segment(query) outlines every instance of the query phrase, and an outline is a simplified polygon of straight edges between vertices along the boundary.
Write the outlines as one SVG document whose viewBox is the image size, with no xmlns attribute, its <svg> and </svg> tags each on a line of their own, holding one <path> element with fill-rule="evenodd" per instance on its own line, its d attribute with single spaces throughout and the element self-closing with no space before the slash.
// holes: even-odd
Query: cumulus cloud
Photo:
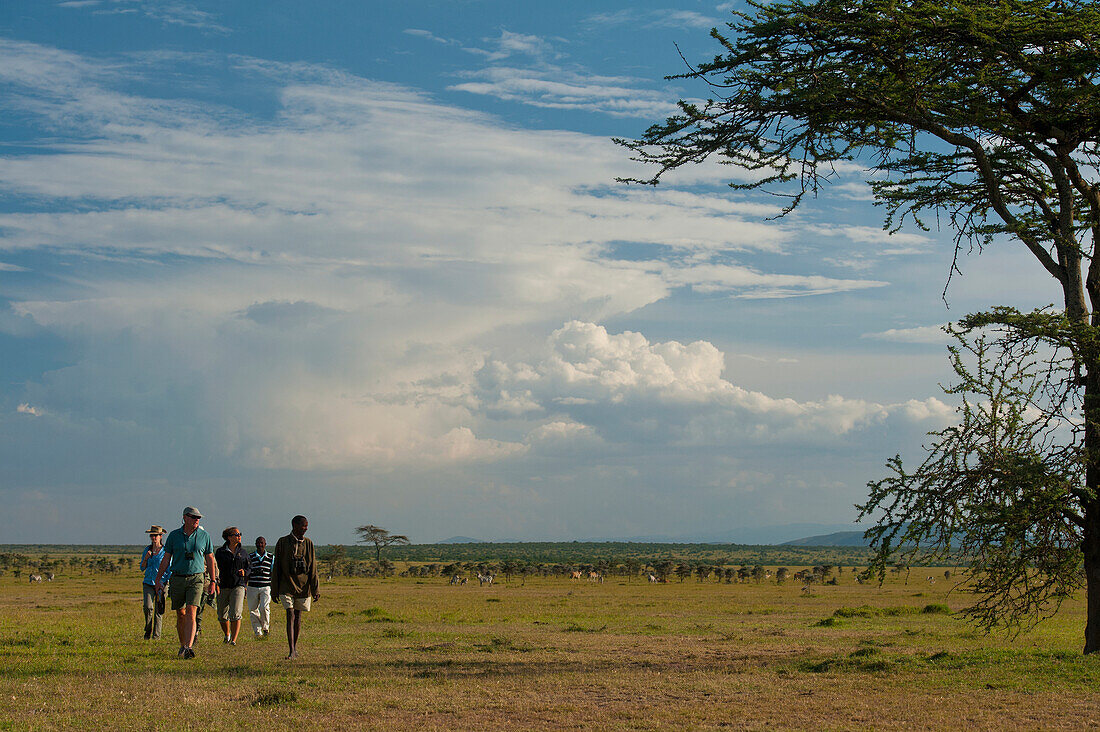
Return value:
<svg viewBox="0 0 1100 732">
<path fill-rule="evenodd" d="M 716 171 L 699 168 L 660 190 L 616 187 L 611 180 L 632 171 L 622 151 L 601 137 L 553 130 L 522 130 L 481 113 L 443 104 L 414 89 L 367 80 L 329 68 L 234 57 L 221 66 L 268 91 L 275 113 L 262 117 L 189 99 L 164 100 L 140 92 L 140 77 L 164 58 L 92 59 L 33 44 L 1 43 L 0 90 L 9 107 L 66 136 L 64 145 L 46 141 L 35 155 L 0 156 L 0 186 L 34 204 L 0 213 L 0 247 L 12 278 L 31 260 L 35 276 L 56 278 L 51 288 L 35 288 L 0 312 L 0 331 L 26 338 L 44 333 L 65 343 L 64 362 L 43 367 L 10 402 L 49 405 L 49 420 L 0 419 L 0 458 L 25 450 L 19 433 L 38 428 L 40 445 L 64 444 L 104 472 L 136 451 L 152 474 L 251 469 L 357 475 L 364 471 L 501 469 L 500 495 L 527 496 L 505 473 L 519 461 L 544 461 L 524 474 L 539 478 L 554 470 L 555 490 L 568 491 L 636 472 L 657 446 L 763 445 L 776 436 L 843 435 L 902 413 L 895 406 L 835 396 L 800 401 L 738 386 L 723 352 L 709 341 L 653 341 L 637 331 L 610 332 L 602 325 L 683 291 L 749 298 L 823 295 L 882 287 L 883 281 L 774 271 L 801 236 L 797 223 L 761 224 L 773 205 L 734 201 L 691 186 L 719 179 Z M 609 99 L 638 100 L 625 79 L 577 78 L 576 89 L 530 87 L 545 100 L 603 104 Z M 514 56 L 548 53 L 529 37 L 502 37 L 500 46 Z M 741 260 L 766 254 L 770 268 Z"/>
<path fill-rule="evenodd" d="M 42 410 L 27 403 L 22 403 L 17 406 L 17 412 L 21 414 L 27 414 L 35 417 L 42 416 L 43 412 Z"/>
<path fill-rule="evenodd" d="M 819 438 L 822 434 L 838 436 L 897 417 L 912 421 L 943 420 L 947 407 L 936 399 L 887 404 L 830 395 L 820 400 L 801 401 L 769 395 L 738 386 L 724 378 L 725 355 L 710 342 L 651 342 L 638 332 L 609 333 L 602 325 L 572 320 L 550 335 L 543 357 L 536 362 L 491 360 L 478 372 L 479 393 L 489 414 L 512 415 L 568 414 L 571 422 L 595 427 L 604 439 L 622 439 L 648 432 L 677 441 L 708 444 L 733 439 L 770 439 L 778 435 Z"/>
</svg>

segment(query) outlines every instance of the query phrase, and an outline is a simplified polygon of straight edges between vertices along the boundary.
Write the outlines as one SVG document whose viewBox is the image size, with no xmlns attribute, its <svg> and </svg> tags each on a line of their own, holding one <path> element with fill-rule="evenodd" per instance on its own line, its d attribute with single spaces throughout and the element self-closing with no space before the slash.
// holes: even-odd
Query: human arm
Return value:
<svg viewBox="0 0 1100 732">
<path fill-rule="evenodd" d="M 148 564 L 149 560 L 153 554 L 151 545 L 145 549 L 139 564 L 139 569 L 143 571 L 145 570 Z"/>
<path fill-rule="evenodd" d="M 164 585 L 162 581 L 162 578 L 166 570 L 170 563 L 172 556 L 171 552 L 166 550 L 158 570 L 154 586 L 159 591 L 163 590 Z"/>
<path fill-rule="evenodd" d="M 308 583 L 310 595 L 314 601 L 320 599 L 319 588 L 319 574 L 317 570 L 314 546 L 311 541 L 308 547 L 309 555 L 309 562 L 310 570 Z"/>
<path fill-rule="evenodd" d="M 217 573 L 215 560 L 213 552 L 207 552 L 205 556 L 206 572 L 210 579 L 208 590 L 208 594 L 212 595 L 216 594 L 217 584 Z"/>
<path fill-rule="evenodd" d="M 281 595 L 280 582 L 280 563 L 282 559 L 281 553 L 282 549 L 282 538 L 276 544 L 275 550 L 273 554 L 273 558 L 271 572 L 271 598 L 277 598 Z"/>
</svg>

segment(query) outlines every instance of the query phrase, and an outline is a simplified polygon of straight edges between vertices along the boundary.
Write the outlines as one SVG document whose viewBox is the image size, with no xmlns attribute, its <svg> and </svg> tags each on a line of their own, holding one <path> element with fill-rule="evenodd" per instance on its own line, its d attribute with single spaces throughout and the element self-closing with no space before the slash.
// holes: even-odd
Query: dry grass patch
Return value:
<svg viewBox="0 0 1100 732">
<path fill-rule="evenodd" d="M 92 728 L 132 729 L 206 727 L 210 718 L 230 718 L 238 728 L 271 730 L 325 727 L 356 729 L 710 729 L 724 727 L 939 729 L 1080 728 L 1100 719 L 1100 662 L 1079 656 L 1083 609 L 1077 600 L 1032 634 L 1013 639 L 976 633 L 952 614 L 966 599 L 893 581 L 882 588 L 852 583 L 818 587 L 810 598 L 794 586 L 699 583 L 571 585 L 565 580 L 528 579 L 526 584 L 450 587 L 445 580 L 345 580 L 325 585 L 322 599 L 304 619 L 299 661 L 286 663 L 281 610 L 273 608 L 274 627 L 268 640 L 245 638 L 235 647 L 223 646 L 212 623 L 192 662 L 177 661 L 171 617 L 161 642 L 141 641 L 140 578 L 87 581 L 62 577 L 48 589 L 0 579 L 0 726 L 43 729 Z"/>
</svg>

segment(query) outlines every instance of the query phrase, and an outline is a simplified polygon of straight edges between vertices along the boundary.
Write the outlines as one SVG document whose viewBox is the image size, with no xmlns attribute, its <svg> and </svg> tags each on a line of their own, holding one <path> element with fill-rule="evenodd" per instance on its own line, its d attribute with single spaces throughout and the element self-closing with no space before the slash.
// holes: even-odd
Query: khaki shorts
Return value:
<svg viewBox="0 0 1100 732">
<path fill-rule="evenodd" d="M 189 576 L 173 575 L 169 581 L 168 594 L 171 601 L 171 609 L 180 610 L 186 605 L 198 607 L 202 599 L 204 584 L 204 577 L 202 573 Z"/>
<path fill-rule="evenodd" d="M 245 586 L 240 586 L 221 590 L 217 597 L 217 605 L 219 620 L 227 622 L 238 621 L 242 619 L 245 594 Z"/>
<path fill-rule="evenodd" d="M 300 598 L 291 596 L 288 594 L 281 594 L 279 600 L 283 607 L 287 610 L 293 609 L 308 612 L 311 608 L 311 597 L 307 595 L 308 596 Z"/>
</svg>

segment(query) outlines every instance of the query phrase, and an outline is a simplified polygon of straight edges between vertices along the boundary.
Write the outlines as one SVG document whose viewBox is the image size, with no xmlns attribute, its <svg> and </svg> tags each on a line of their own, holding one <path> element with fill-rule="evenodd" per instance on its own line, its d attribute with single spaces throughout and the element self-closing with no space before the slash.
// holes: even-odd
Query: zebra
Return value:
<svg viewBox="0 0 1100 732">
<path fill-rule="evenodd" d="M 29 583 L 38 583 L 42 582 L 42 577 L 37 574 L 30 574 L 29 577 Z"/>
<path fill-rule="evenodd" d="M 488 584 L 492 586 L 494 579 L 494 575 L 490 574 L 477 574 L 480 585 Z"/>
</svg>

